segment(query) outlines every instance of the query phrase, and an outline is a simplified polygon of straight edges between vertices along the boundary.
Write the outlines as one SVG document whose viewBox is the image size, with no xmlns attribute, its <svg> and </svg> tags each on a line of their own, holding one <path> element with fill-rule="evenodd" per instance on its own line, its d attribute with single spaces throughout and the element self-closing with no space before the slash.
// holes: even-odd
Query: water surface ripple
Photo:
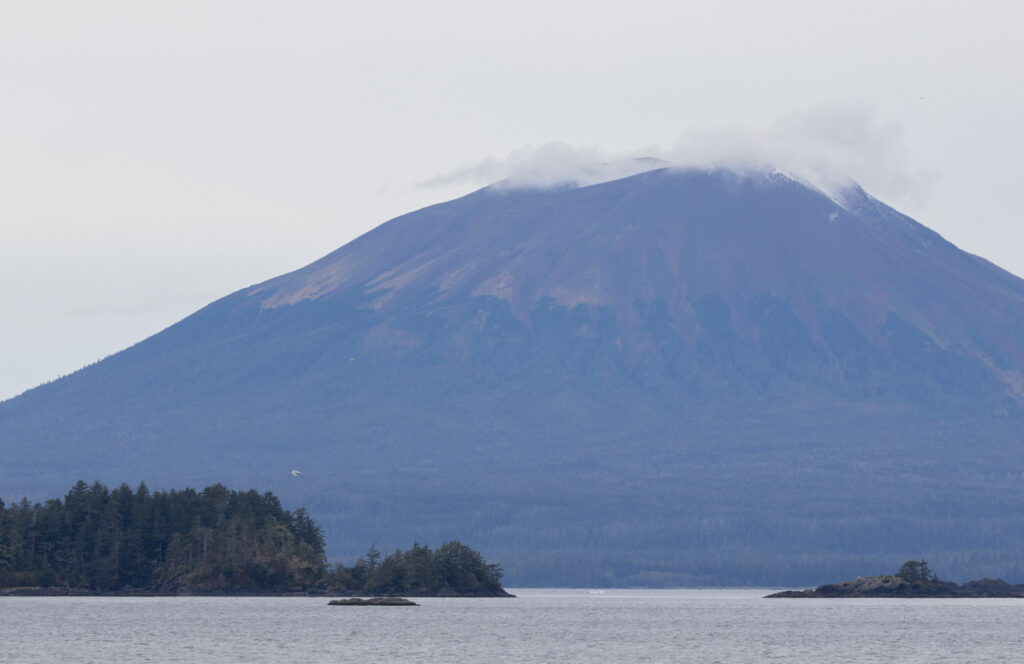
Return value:
<svg viewBox="0 0 1024 664">
<path fill-rule="evenodd" d="M 319 662 L 723 662 L 900 662 L 905 664 L 944 662 L 1019 662 L 1024 648 L 1024 600 L 1002 599 L 762 599 L 766 589 L 658 590 L 598 590 L 515 590 L 517 599 L 422 599 L 420 607 L 327 607 L 327 598 L 58 598 L 0 597 L 0 663 L 34 663 L 187 662 L 191 664 Z"/>
</svg>

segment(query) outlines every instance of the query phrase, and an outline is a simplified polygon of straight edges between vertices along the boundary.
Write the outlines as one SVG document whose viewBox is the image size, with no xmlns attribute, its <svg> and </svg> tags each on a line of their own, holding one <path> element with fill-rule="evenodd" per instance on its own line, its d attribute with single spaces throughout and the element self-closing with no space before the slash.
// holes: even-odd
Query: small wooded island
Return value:
<svg viewBox="0 0 1024 664">
<path fill-rule="evenodd" d="M 217 483 L 198 492 L 192 488 L 151 493 L 144 483 L 135 490 L 124 484 L 112 490 L 97 482 L 91 485 L 80 481 L 63 498 L 32 504 L 26 498 L 7 507 L 0 499 L 0 594 L 202 594 L 211 595 L 252 594 L 379 595 L 510 597 L 501 586 L 502 567 L 487 563 L 478 552 L 454 540 L 434 549 L 419 545 L 384 556 L 373 547 L 351 567 L 327 564 L 321 530 L 302 508 L 286 511 L 272 493 L 232 491 Z"/>
<path fill-rule="evenodd" d="M 960 584 L 940 580 L 930 569 L 927 562 L 911 560 L 904 563 L 896 574 L 865 577 L 859 577 L 853 580 L 819 586 L 814 589 L 799 591 L 784 591 L 771 594 L 766 598 L 985 598 L 1001 598 L 1024 597 L 1024 584 L 1012 585 L 1005 581 L 985 578 Z"/>
</svg>

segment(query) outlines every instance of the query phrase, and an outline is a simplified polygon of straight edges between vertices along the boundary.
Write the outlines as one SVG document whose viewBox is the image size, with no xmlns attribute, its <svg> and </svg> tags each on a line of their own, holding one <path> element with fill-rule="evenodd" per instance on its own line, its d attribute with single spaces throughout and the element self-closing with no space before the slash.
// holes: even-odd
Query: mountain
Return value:
<svg viewBox="0 0 1024 664">
<path fill-rule="evenodd" d="M 1 495 L 44 497 L 80 478 L 167 486 L 224 484 L 273 490 L 288 504 L 305 505 L 326 531 L 329 556 L 355 557 L 374 542 L 378 548 L 461 539 L 504 563 L 511 585 L 814 584 L 924 555 L 943 575 L 1024 577 L 1024 497 L 1019 490 L 1024 463 L 1024 281 L 969 253 L 853 186 L 830 193 L 768 168 L 745 172 L 659 169 L 600 184 L 539 189 L 498 185 L 391 220 L 303 269 L 233 293 L 142 342 L 78 372 L 0 404 Z"/>
</svg>

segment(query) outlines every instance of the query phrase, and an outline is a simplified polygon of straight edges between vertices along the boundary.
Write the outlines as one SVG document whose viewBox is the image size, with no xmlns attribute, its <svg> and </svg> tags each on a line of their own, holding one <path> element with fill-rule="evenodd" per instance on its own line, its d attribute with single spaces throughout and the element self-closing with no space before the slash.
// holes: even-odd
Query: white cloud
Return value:
<svg viewBox="0 0 1024 664">
<path fill-rule="evenodd" d="M 936 175 L 913 167 L 907 157 L 900 124 L 879 121 L 870 106 L 829 102 L 807 109 L 789 112 L 761 128 L 740 125 L 689 129 L 668 147 L 656 147 L 615 154 L 592 147 L 576 147 L 560 142 L 516 150 L 503 157 L 491 156 L 474 165 L 432 178 L 424 186 L 436 186 L 460 183 L 493 184 L 512 187 L 586 186 L 666 166 L 689 168 L 725 168 L 740 171 L 769 165 L 829 192 L 843 188 L 853 180 L 878 197 L 898 202 L 923 198 Z"/>
<path fill-rule="evenodd" d="M 762 128 L 732 127 L 690 130 L 681 136 L 665 158 L 679 166 L 742 168 L 751 164 L 766 163 L 825 189 L 840 187 L 852 180 L 881 198 L 903 200 L 925 196 L 936 174 L 914 167 L 909 161 L 903 140 L 903 129 L 897 122 L 881 122 L 869 106 L 830 102 L 807 109 L 789 112 Z"/>
<path fill-rule="evenodd" d="M 496 184 L 500 187 L 536 187 L 543 188 L 567 185 L 585 186 L 616 179 L 668 165 L 665 161 L 645 155 L 625 156 L 614 156 L 606 154 L 596 148 L 578 148 L 559 141 L 543 145 L 516 150 L 501 158 L 490 156 L 475 165 L 435 177 L 425 182 L 424 186 L 437 186 L 468 182 L 484 184 Z"/>
</svg>

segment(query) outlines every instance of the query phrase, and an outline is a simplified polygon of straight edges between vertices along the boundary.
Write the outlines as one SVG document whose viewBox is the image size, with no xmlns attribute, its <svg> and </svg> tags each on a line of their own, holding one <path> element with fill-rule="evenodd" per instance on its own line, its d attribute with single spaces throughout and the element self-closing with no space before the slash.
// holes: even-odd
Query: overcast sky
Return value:
<svg viewBox="0 0 1024 664">
<path fill-rule="evenodd" d="M 936 230 L 962 248 L 1024 276 L 1024 188 L 1019 183 L 1024 142 L 1024 51 L 1018 34 L 1024 12 L 1011 2 L 555 2 L 161 2 L 0 1 L 0 400 L 72 371 L 147 337 L 222 295 L 302 266 L 397 214 L 460 195 L 522 168 L 560 168 L 560 164 L 646 154 L 680 159 L 751 154 L 844 170 L 873 194 Z"/>
</svg>

